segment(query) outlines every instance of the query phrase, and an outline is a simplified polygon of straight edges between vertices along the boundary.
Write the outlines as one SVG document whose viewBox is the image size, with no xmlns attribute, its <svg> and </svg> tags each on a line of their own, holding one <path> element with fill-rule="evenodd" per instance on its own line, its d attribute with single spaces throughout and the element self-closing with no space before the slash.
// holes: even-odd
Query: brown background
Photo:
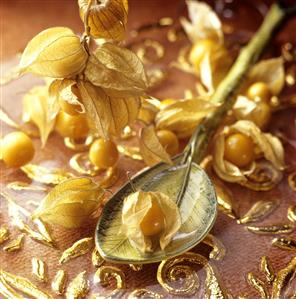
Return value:
<svg viewBox="0 0 296 299">
<path fill-rule="evenodd" d="M 26 44 L 32 37 L 45 28 L 56 26 L 69 26 L 79 33 L 84 29 L 79 17 L 76 1 L 68 0 L 44 0 L 40 1 L 28 0 L 3 0 L 1 4 L 1 72 L 4 72 L 16 63 L 15 55 L 23 50 Z M 248 298 L 259 298 L 257 293 L 247 285 L 245 277 L 247 272 L 252 271 L 260 276 L 258 269 L 261 256 L 266 255 L 270 258 L 276 270 L 281 269 L 295 254 L 291 252 L 277 249 L 271 246 L 272 236 L 257 236 L 250 233 L 242 226 L 237 225 L 235 221 L 220 213 L 212 233 L 224 243 L 227 249 L 227 253 L 223 261 L 213 262 L 217 267 L 227 290 L 235 299 L 240 294 L 246 294 Z M 90 256 L 86 255 L 68 263 L 61 267 L 57 263 L 62 251 L 79 239 L 93 234 L 93 227 L 79 230 L 64 230 L 56 227 L 52 227 L 53 236 L 57 241 L 59 249 L 54 251 L 26 237 L 23 251 L 13 253 L 0 252 L 0 264 L 2 269 L 27 277 L 44 289 L 49 289 L 50 285 L 37 282 L 31 273 L 31 256 L 38 257 L 48 263 L 50 280 L 59 268 L 67 270 L 71 279 L 82 270 L 87 270 L 90 280 L 94 270 L 90 262 Z M 259 25 L 270 1 L 233 1 L 237 4 L 227 4 L 223 9 L 224 23 L 233 25 L 236 30 L 234 34 L 227 36 L 227 40 L 236 40 L 243 43 L 249 38 Z M 272 216 L 261 224 L 287 222 L 286 214 L 288 206 L 296 202 L 296 194 L 287 186 L 286 176 L 283 181 L 275 191 L 260 193 L 242 189 L 235 185 L 229 185 L 234 193 L 235 206 L 240 216 L 254 203 L 260 199 L 266 199 L 277 198 L 281 200 L 281 205 Z M 139 25 L 157 21 L 160 17 L 170 16 L 176 20 L 187 12 L 184 1 L 131 0 L 130 5 L 128 29 L 136 29 Z M 16 119 L 20 120 L 22 95 L 39 79 L 28 76 L 9 84 L 1 89 L 1 105 Z M 38 150 L 33 162 L 51 167 L 67 167 L 69 158 L 73 153 L 64 147 L 62 139 L 53 133 L 45 149 Z M 193 86 L 194 78 L 172 69 L 166 82 L 158 88 L 152 91 L 152 94 L 161 98 L 172 97 L 182 97 L 185 87 Z M 127 275 L 127 286 L 130 290 L 143 287 L 162 293 L 168 297 L 157 283 L 156 278 L 156 265 L 149 265 L 138 273 L 127 271 L 127 267 L 123 267 Z M 159 66 L 164 67 L 177 55 L 177 49 L 187 41 L 183 40 L 173 44 L 166 40 L 164 31 L 154 31 L 146 34 L 164 43 L 168 51 L 163 61 L 159 62 Z M 274 45 L 269 47 L 269 52 L 274 55 L 279 53 L 278 49 L 280 44 L 289 41 L 296 44 L 295 28 L 296 24 L 295 18 L 287 24 L 276 38 Z M 278 113 L 275 117 L 274 126 L 282 126 L 291 139 L 296 139 L 296 128 L 291 125 L 295 121 L 296 111 L 292 110 L 288 113 Z M 3 189 L 6 183 L 17 180 L 29 181 L 19 170 L 8 169 L 1 163 L 1 185 Z M 127 169 L 133 173 L 144 166 L 139 162 L 132 162 L 127 158 L 121 158 L 119 165 L 121 176 L 116 188 L 121 185 L 125 177 L 124 173 Z M 33 192 L 14 192 L 13 195 L 19 203 L 27 208 L 33 208 L 25 203 L 28 199 L 40 200 L 44 194 Z M 296 152 L 294 147 L 286 145 L 287 161 L 291 169 L 296 169 L 295 157 Z M 1 198 L 0 224 L 7 223 L 7 210 L 5 201 Z M 200 245 L 194 250 L 204 254 L 208 254 L 208 248 Z M 221 10 L 222 1 L 211 1 L 217 10 Z M 11 129 L 2 124 L 1 129 L 3 135 Z M 287 294 L 296 289 L 295 283 L 289 287 Z M 200 289 L 195 298 L 203 298 L 203 293 Z M 12 237 L 17 236 L 17 231 L 12 230 Z M 36 147 L 40 149 L 39 141 L 35 140 Z M 92 290 L 99 290 L 99 286 L 92 286 Z M 100 291 L 109 293 L 107 288 Z M 256 3 L 256 9 L 252 3 Z"/>
</svg>

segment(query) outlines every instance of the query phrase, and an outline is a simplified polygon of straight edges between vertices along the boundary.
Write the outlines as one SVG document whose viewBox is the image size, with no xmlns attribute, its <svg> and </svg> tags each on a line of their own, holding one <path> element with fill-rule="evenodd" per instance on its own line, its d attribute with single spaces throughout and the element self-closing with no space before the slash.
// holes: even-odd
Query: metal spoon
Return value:
<svg viewBox="0 0 296 299">
<path fill-rule="evenodd" d="M 217 202 L 214 188 L 208 176 L 198 164 L 204 158 L 209 140 L 213 135 L 226 115 L 228 110 L 232 107 L 235 101 L 234 93 L 239 87 L 244 76 L 250 67 L 257 61 L 273 32 L 286 15 L 286 10 L 274 3 L 260 28 L 246 47 L 242 49 L 240 55 L 224 80 L 218 87 L 211 100 L 221 104 L 215 111 L 203 120 L 196 130 L 183 153 L 173 159 L 173 166 L 160 163 L 151 168 L 145 169 L 137 174 L 115 194 L 111 197 L 105 206 L 97 225 L 95 238 L 97 248 L 104 259 L 115 263 L 140 264 L 157 262 L 183 253 L 195 246 L 207 235 L 214 224 L 217 212 Z M 182 220 L 182 225 L 170 244 L 163 250 L 158 249 L 151 253 L 144 255 L 131 246 L 127 238 L 119 233 L 121 225 L 121 213 L 124 198 L 133 192 L 133 188 L 145 191 L 159 191 L 166 194 L 178 204 Z"/>
</svg>

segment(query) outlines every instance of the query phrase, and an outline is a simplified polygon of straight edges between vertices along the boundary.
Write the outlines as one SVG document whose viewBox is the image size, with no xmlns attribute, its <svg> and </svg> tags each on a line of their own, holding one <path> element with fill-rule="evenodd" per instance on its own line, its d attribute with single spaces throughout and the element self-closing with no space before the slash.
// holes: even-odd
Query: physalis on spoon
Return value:
<svg viewBox="0 0 296 299">
<path fill-rule="evenodd" d="M 120 233 L 125 235 L 128 239 L 132 246 L 136 247 L 141 253 L 154 252 L 152 251 L 159 246 L 163 251 L 170 242 L 181 226 L 181 218 L 177 204 L 165 194 L 161 192 L 151 192 L 137 191 L 125 197 L 122 209 L 122 224 Z"/>
</svg>

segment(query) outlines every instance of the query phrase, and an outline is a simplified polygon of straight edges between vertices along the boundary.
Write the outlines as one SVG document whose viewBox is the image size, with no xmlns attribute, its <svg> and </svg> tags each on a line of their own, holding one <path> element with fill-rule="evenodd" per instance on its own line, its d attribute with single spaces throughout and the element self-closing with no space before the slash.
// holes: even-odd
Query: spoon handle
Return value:
<svg viewBox="0 0 296 299">
<path fill-rule="evenodd" d="M 236 99 L 235 93 L 241 84 L 251 66 L 257 62 L 265 47 L 271 38 L 275 30 L 281 23 L 289 13 L 295 12 L 296 6 L 285 8 L 278 2 L 272 5 L 261 26 L 248 44 L 240 52 L 238 57 L 225 78 L 219 85 L 213 95 L 211 101 L 215 103 L 221 103 L 221 105 L 198 125 L 188 145 L 185 150 L 185 162 L 187 162 L 190 155 L 193 162 L 200 163 L 205 156 L 208 144 L 211 138 L 228 112 L 234 104 Z"/>
</svg>

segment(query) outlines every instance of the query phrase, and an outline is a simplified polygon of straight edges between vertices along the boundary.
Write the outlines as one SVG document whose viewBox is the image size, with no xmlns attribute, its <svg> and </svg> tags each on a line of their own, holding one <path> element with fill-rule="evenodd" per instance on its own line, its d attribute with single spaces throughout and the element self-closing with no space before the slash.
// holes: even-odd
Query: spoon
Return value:
<svg viewBox="0 0 296 299">
<path fill-rule="evenodd" d="M 288 12 L 278 4 L 274 3 L 260 28 L 246 47 L 242 49 L 239 56 L 226 77 L 220 84 L 210 100 L 221 105 L 199 124 L 183 153 L 173 158 L 174 166 L 161 163 L 141 171 L 134 176 L 109 199 L 103 210 L 96 229 L 95 238 L 98 251 L 105 260 L 115 263 L 136 264 L 142 264 L 158 262 L 181 254 L 196 246 L 207 235 L 214 224 L 217 213 L 217 204 L 215 190 L 209 178 L 203 169 L 198 165 L 205 156 L 209 141 L 218 128 L 221 122 L 236 101 L 234 94 L 240 85 L 244 76 L 252 65 L 257 61 L 273 32 Z M 153 253 L 141 254 L 131 245 L 126 237 L 120 234 L 122 206 L 124 198 L 136 190 L 159 191 L 167 195 L 177 203 L 182 221 L 182 225 L 168 246 L 164 250 L 156 249 Z"/>
</svg>

